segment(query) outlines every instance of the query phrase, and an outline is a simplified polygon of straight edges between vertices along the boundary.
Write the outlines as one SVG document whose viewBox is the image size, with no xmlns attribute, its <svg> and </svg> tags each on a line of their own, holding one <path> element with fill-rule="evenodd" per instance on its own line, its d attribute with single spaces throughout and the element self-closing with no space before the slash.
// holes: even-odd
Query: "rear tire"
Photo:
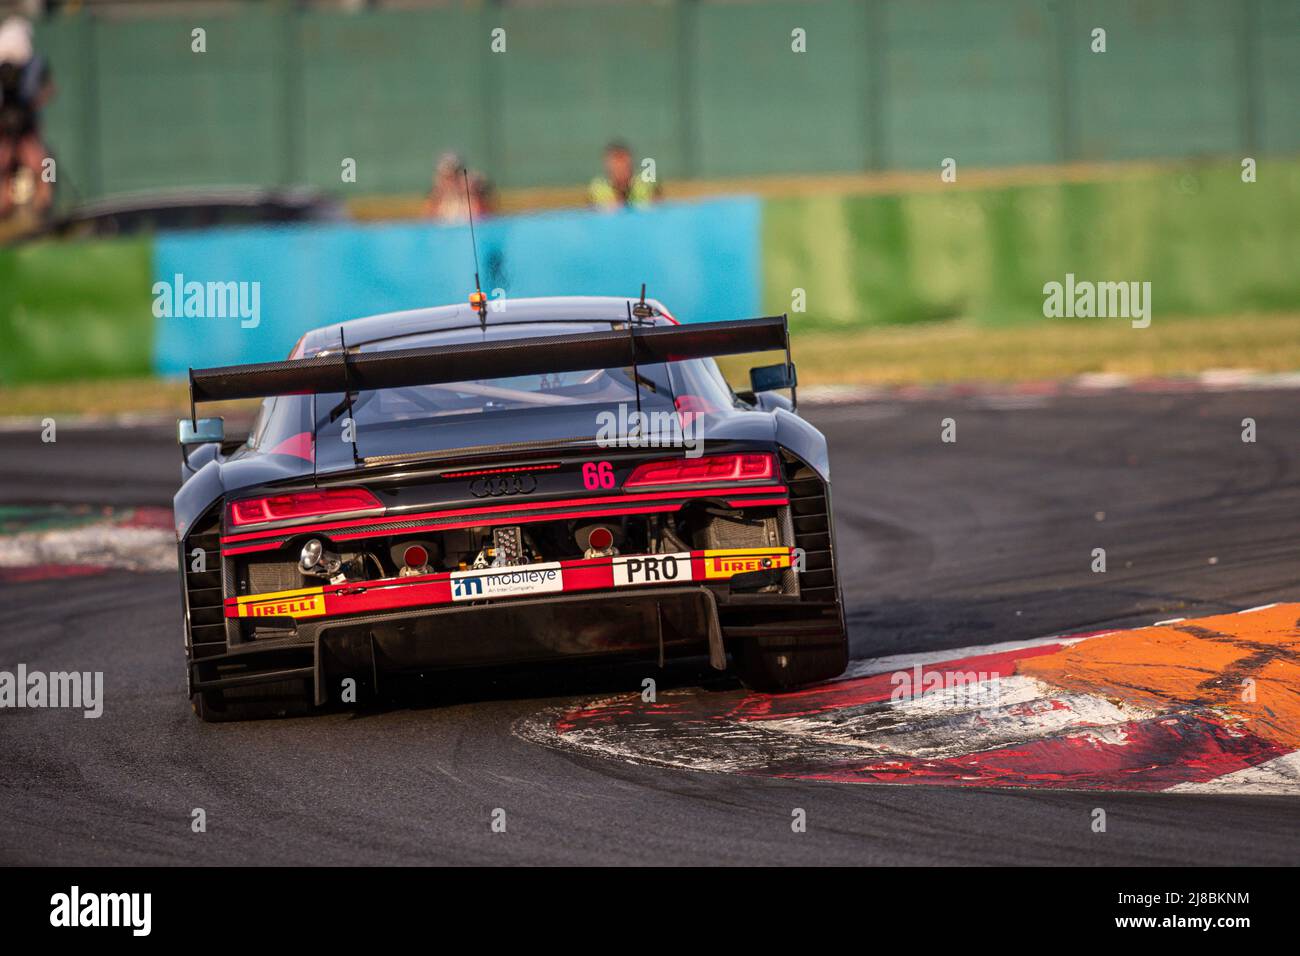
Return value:
<svg viewBox="0 0 1300 956">
<path fill-rule="evenodd" d="M 843 673 L 848 663 L 848 644 L 846 636 L 837 641 L 817 644 L 797 643 L 785 638 L 758 638 L 747 641 L 738 649 L 737 674 L 746 687 L 759 692 L 776 693 L 831 679 Z"/>
<path fill-rule="evenodd" d="M 299 680 L 291 680 L 250 687 L 200 691 L 191 696 L 192 709 L 199 718 L 207 723 L 228 722 L 306 715 L 312 708 L 312 700 L 307 682 Z"/>
</svg>

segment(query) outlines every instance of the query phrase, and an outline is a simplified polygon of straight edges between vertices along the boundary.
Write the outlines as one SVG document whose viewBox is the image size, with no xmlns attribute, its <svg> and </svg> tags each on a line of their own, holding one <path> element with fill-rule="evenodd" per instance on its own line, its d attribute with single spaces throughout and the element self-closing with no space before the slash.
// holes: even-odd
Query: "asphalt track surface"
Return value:
<svg viewBox="0 0 1300 956">
<path fill-rule="evenodd" d="M 554 672 L 441 683 L 396 706 L 298 719 L 206 726 L 192 715 L 184 693 L 178 586 L 172 574 L 109 572 L 101 576 L 0 584 L 0 666 L 105 671 L 105 714 L 95 721 L 69 711 L 0 711 L 0 861 L 9 863 L 144 864 L 600 863 L 605 864 L 1294 864 L 1300 857 L 1295 800 L 1280 796 L 1008 790 L 811 783 L 665 769 L 554 750 L 520 739 L 511 726 L 542 708 L 639 687 L 642 671 Z M 1300 596 L 1300 392 L 1247 392 L 937 399 L 814 408 L 806 413 L 831 439 L 841 567 L 855 657 L 972 646 L 1245 608 Z M 0 434 L 0 504 L 168 505 L 178 473 L 178 454 L 165 429 L 62 429 L 55 445 L 41 444 L 38 431 Z M 1110 571 L 1097 576 L 1088 569 L 1093 547 L 1106 547 Z M 957 443 L 939 441 L 941 418 L 957 419 Z M 791 832 L 792 808 L 807 810 L 807 833 Z M 1257 420 L 1258 442 L 1240 441 L 1244 417 Z M 1107 810 L 1107 833 L 1090 830 L 1095 807 Z M 207 833 L 191 832 L 192 809 L 206 811 Z M 495 808 L 506 810 L 506 833 L 490 829 Z"/>
</svg>

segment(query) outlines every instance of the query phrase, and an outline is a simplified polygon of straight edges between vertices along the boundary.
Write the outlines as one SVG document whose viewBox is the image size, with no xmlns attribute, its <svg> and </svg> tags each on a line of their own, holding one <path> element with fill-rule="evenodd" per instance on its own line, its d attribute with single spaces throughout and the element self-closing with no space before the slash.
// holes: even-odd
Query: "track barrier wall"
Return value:
<svg viewBox="0 0 1300 956">
<path fill-rule="evenodd" d="M 153 281 L 175 283 L 175 276 L 201 283 L 235 280 L 260 283 L 260 323 L 249 329 L 238 318 L 159 318 L 153 346 L 154 367 L 162 374 L 183 374 L 188 367 L 283 359 L 304 330 L 368 314 L 466 301 L 473 289 L 474 261 L 468 228 L 411 223 L 234 229 L 158 236 L 153 253 Z M 746 317 L 759 311 L 760 203 L 747 197 L 665 205 L 649 210 L 609 214 L 585 211 L 559 212 L 486 220 L 476 227 L 481 280 L 492 306 L 508 308 L 510 297 L 558 295 L 637 295 L 642 284 L 684 318 L 722 320 Z"/>
</svg>

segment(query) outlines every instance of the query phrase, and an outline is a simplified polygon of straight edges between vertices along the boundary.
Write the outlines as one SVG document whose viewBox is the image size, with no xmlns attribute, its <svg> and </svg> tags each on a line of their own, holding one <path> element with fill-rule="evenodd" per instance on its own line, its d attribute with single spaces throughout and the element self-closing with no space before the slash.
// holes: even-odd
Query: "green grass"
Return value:
<svg viewBox="0 0 1300 956">
<path fill-rule="evenodd" d="M 154 414 L 179 417 L 189 414 L 187 385 L 182 381 L 145 377 L 71 382 L 33 383 L 0 387 L 0 417 L 38 417 L 64 415 L 112 416 L 126 414 Z M 257 405 L 255 401 L 204 404 L 201 415 L 250 415 Z"/>
<path fill-rule="evenodd" d="M 1015 382 L 1062 379 L 1088 373 L 1112 373 L 1138 377 L 1169 377 L 1227 368 L 1275 372 L 1300 370 L 1300 313 L 1166 319 L 1156 315 L 1147 329 L 1135 329 L 1125 320 L 1089 320 L 1055 321 L 1015 327 L 989 328 L 962 321 L 877 329 L 852 333 L 813 333 L 795 337 L 794 352 L 801 384 L 869 384 L 888 385 L 966 381 Z"/>
</svg>

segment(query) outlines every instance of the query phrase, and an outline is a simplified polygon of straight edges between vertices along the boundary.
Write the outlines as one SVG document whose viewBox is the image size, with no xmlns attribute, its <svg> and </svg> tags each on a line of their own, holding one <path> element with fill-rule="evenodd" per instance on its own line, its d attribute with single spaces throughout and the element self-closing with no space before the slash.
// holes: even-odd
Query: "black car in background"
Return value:
<svg viewBox="0 0 1300 956">
<path fill-rule="evenodd" d="M 223 187 L 153 191 L 112 196 L 83 203 L 57 213 L 46 222 L 17 223 L 0 238 L 7 242 L 28 241 L 41 238 L 101 238 L 230 226 L 344 221 L 348 218 L 343 203 L 314 190 L 303 188 L 268 189 L 243 187 Z"/>
</svg>

